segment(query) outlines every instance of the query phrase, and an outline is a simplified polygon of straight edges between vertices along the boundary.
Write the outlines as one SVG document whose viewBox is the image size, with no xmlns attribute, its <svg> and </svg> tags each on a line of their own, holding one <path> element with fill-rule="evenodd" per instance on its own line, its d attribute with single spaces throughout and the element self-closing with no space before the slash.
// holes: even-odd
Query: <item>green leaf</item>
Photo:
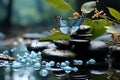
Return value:
<svg viewBox="0 0 120 80">
<path fill-rule="evenodd" d="M 93 39 L 94 39 L 98 37 L 106 32 L 106 30 L 105 26 L 109 25 L 113 25 L 112 24 L 103 19 L 96 20 L 86 19 L 85 19 L 83 24 L 90 26 L 91 26 L 91 29 L 89 33 L 93 34 L 92 40 Z"/>
<path fill-rule="evenodd" d="M 73 10 L 73 8 L 69 5 L 71 4 L 69 4 L 63 0 L 45 0 L 46 2 L 55 8 L 62 10 Z"/>
<path fill-rule="evenodd" d="M 119 12 L 116 10 L 112 8 L 108 7 L 107 7 L 110 13 L 116 20 L 120 20 L 120 12 Z"/>
<path fill-rule="evenodd" d="M 81 11 L 82 11 L 86 13 L 91 13 L 89 12 L 93 11 L 96 6 L 96 1 L 91 1 L 84 3 L 81 7 Z"/>
<path fill-rule="evenodd" d="M 41 41 L 49 41 L 62 39 L 60 40 L 66 40 L 70 38 L 69 35 L 65 35 L 60 32 L 56 32 L 55 34 L 42 38 L 38 39 Z"/>
</svg>

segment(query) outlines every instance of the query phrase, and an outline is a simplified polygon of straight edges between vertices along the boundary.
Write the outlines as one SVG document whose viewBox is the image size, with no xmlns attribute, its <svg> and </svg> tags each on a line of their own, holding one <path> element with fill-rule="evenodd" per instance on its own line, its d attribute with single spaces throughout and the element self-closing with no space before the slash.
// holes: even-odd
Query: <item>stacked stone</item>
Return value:
<svg viewBox="0 0 120 80">
<path fill-rule="evenodd" d="M 89 54 L 90 50 L 89 52 L 90 40 L 89 38 L 93 35 L 92 34 L 88 34 L 86 33 L 90 30 L 90 26 L 85 25 L 81 25 L 77 32 L 75 33 L 77 34 L 74 34 L 70 35 L 71 39 L 69 41 L 69 45 L 71 46 L 71 50 L 76 53 L 77 56 L 76 59 L 80 59 L 84 61 L 85 63 L 89 58 L 90 60 Z M 74 72 L 70 74 L 70 76 L 71 80 L 91 80 L 91 77 L 88 69 L 88 65 L 86 65 L 86 63 L 82 65 L 77 68 L 80 68 L 78 72 L 74 73 Z M 83 71 L 81 71 L 82 68 Z"/>
<path fill-rule="evenodd" d="M 81 25 L 77 32 L 75 33 L 77 34 L 74 34 L 70 35 L 71 39 L 70 38 L 69 42 L 72 47 L 72 51 L 73 51 L 77 54 L 79 59 L 86 60 L 90 59 L 88 58 L 90 57 L 86 55 L 89 53 L 90 40 L 89 39 L 92 35 L 93 34 L 88 34 L 86 33 L 90 30 L 90 26 L 85 25 Z"/>
</svg>

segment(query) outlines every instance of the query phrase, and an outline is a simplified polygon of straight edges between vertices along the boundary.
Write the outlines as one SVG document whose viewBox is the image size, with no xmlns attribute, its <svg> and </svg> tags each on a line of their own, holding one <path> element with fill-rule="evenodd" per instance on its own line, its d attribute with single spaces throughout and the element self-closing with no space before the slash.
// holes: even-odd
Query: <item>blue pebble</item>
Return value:
<svg viewBox="0 0 120 80">
<path fill-rule="evenodd" d="M 26 64 L 26 59 L 24 57 L 23 60 L 22 58 L 20 62 L 24 64 L 25 62 Z"/>
<path fill-rule="evenodd" d="M 5 54 L 9 54 L 9 51 L 8 50 L 4 50 L 3 53 L 3 54 L 7 55 Z"/>
<path fill-rule="evenodd" d="M 19 57 L 18 55 L 16 60 L 19 62 L 24 58 L 20 56 Z"/>
<path fill-rule="evenodd" d="M 27 62 L 31 62 L 32 59 L 29 57 L 26 58 Z"/>
<path fill-rule="evenodd" d="M 27 52 L 25 52 L 23 57 L 25 58 L 29 57 L 29 53 Z"/>
<path fill-rule="evenodd" d="M 40 57 L 41 59 L 41 52 L 38 52 L 37 55 L 38 59 Z"/>
<path fill-rule="evenodd" d="M 45 66 L 47 68 L 51 68 L 51 64 L 47 62 Z"/>
<path fill-rule="evenodd" d="M 56 64 L 57 67 L 60 67 L 60 63 L 58 61 Z"/>
<path fill-rule="evenodd" d="M 41 66 L 41 64 L 37 62 L 37 63 L 34 64 L 33 67 L 35 70 L 39 70 Z"/>
<path fill-rule="evenodd" d="M 15 62 L 17 61 L 13 62 L 12 67 L 14 72 L 15 71 L 19 71 L 20 70 L 22 66 L 20 62 Z"/>
<path fill-rule="evenodd" d="M 48 75 L 48 71 L 49 70 L 43 69 L 39 72 L 40 75 L 44 77 Z"/>
<path fill-rule="evenodd" d="M 70 65 L 70 62 L 69 61 L 65 61 L 66 65 Z"/>
<path fill-rule="evenodd" d="M 9 50 L 12 52 L 14 52 L 14 49 Z"/>
<path fill-rule="evenodd" d="M 45 61 L 43 61 L 41 62 L 42 66 L 45 66 L 47 62 Z"/>
<path fill-rule="evenodd" d="M 67 67 L 63 67 L 63 69 L 66 73 L 70 73 L 72 70 L 73 69 L 69 66 L 65 66 Z"/>
<path fill-rule="evenodd" d="M 95 64 L 97 62 L 93 59 L 90 59 L 88 62 L 88 64 Z"/>
<path fill-rule="evenodd" d="M 31 67 L 31 63 L 28 62 L 25 64 L 26 68 Z"/>
<path fill-rule="evenodd" d="M 73 71 L 76 72 L 79 70 L 77 67 L 72 68 Z"/>
<path fill-rule="evenodd" d="M 61 62 L 60 68 L 61 67 L 62 68 L 67 66 L 65 62 Z"/>
<path fill-rule="evenodd" d="M 82 65 L 83 63 L 83 61 L 81 60 L 73 60 L 73 64 L 76 65 Z"/>
<path fill-rule="evenodd" d="M 33 51 L 31 51 L 30 57 L 33 59 L 37 58 L 37 54 Z"/>
<path fill-rule="evenodd" d="M 51 61 L 49 62 L 51 66 L 54 66 L 55 65 L 55 61 Z"/>
<path fill-rule="evenodd" d="M 9 62 L 8 61 L 4 61 L 3 64 L 4 66 L 9 65 Z"/>
<path fill-rule="evenodd" d="M 83 61 L 82 60 L 78 60 L 78 65 L 82 65 L 83 63 Z"/>
<path fill-rule="evenodd" d="M 11 52 L 14 52 L 18 49 L 15 47 L 11 49 Z"/>
</svg>

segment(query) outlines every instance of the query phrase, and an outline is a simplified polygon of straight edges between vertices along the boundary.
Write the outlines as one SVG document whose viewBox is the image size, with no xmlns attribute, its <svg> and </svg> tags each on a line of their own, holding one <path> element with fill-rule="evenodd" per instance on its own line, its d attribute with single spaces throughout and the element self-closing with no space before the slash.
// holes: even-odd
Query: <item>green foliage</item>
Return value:
<svg viewBox="0 0 120 80">
<path fill-rule="evenodd" d="M 108 26 L 109 24 L 109 26 L 113 24 L 111 23 L 110 23 L 104 19 L 93 20 L 89 19 L 85 19 L 83 24 L 91 26 L 91 29 L 89 33 L 93 34 L 93 35 L 92 39 L 96 38 L 101 35 L 105 33 L 106 31 L 105 25 L 106 26 Z"/>
<path fill-rule="evenodd" d="M 72 10 L 74 9 L 70 6 L 72 5 L 70 5 L 66 2 L 63 0 L 45 0 L 46 2 L 55 8 L 62 10 Z"/>
<path fill-rule="evenodd" d="M 112 8 L 108 7 L 107 7 L 110 13 L 115 19 L 119 21 L 120 19 L 120 12 L 119 12 L 116 10 Z"/>
<path fill-rule="evenodd" d="M 60 40 L 66 40 L 70 38 L 69 35 L 65 35 L 60 32 L 56 32 L 55 34 L 42 38 L 38 39 L 41 41 L 47 41 L 58 40 L 62 39 Z"/>
</svg>

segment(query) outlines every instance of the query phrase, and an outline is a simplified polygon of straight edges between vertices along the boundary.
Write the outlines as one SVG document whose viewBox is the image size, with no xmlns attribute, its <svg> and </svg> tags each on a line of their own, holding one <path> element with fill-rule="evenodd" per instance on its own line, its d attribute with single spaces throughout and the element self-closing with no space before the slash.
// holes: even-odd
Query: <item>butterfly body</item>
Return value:
<svg viewBox="0 0 120 80">
<path fill-rule="evenodd" d="M 77 20 L 76 18 L 72 25 L 69 25 L 71 24 L 67 21 L 61 18 L 63 17 L 59 16 L 58 16 L 56 17 L 57 21 L 56 19 L 57 23 L 57 24 L 59 27 L 60 32 L 64 34 L 71 34 L 75 32 L 79 29 L 79 27 L 81 24 L 83 20 L 83 16 L 80 16 Z"/>
</svg>

